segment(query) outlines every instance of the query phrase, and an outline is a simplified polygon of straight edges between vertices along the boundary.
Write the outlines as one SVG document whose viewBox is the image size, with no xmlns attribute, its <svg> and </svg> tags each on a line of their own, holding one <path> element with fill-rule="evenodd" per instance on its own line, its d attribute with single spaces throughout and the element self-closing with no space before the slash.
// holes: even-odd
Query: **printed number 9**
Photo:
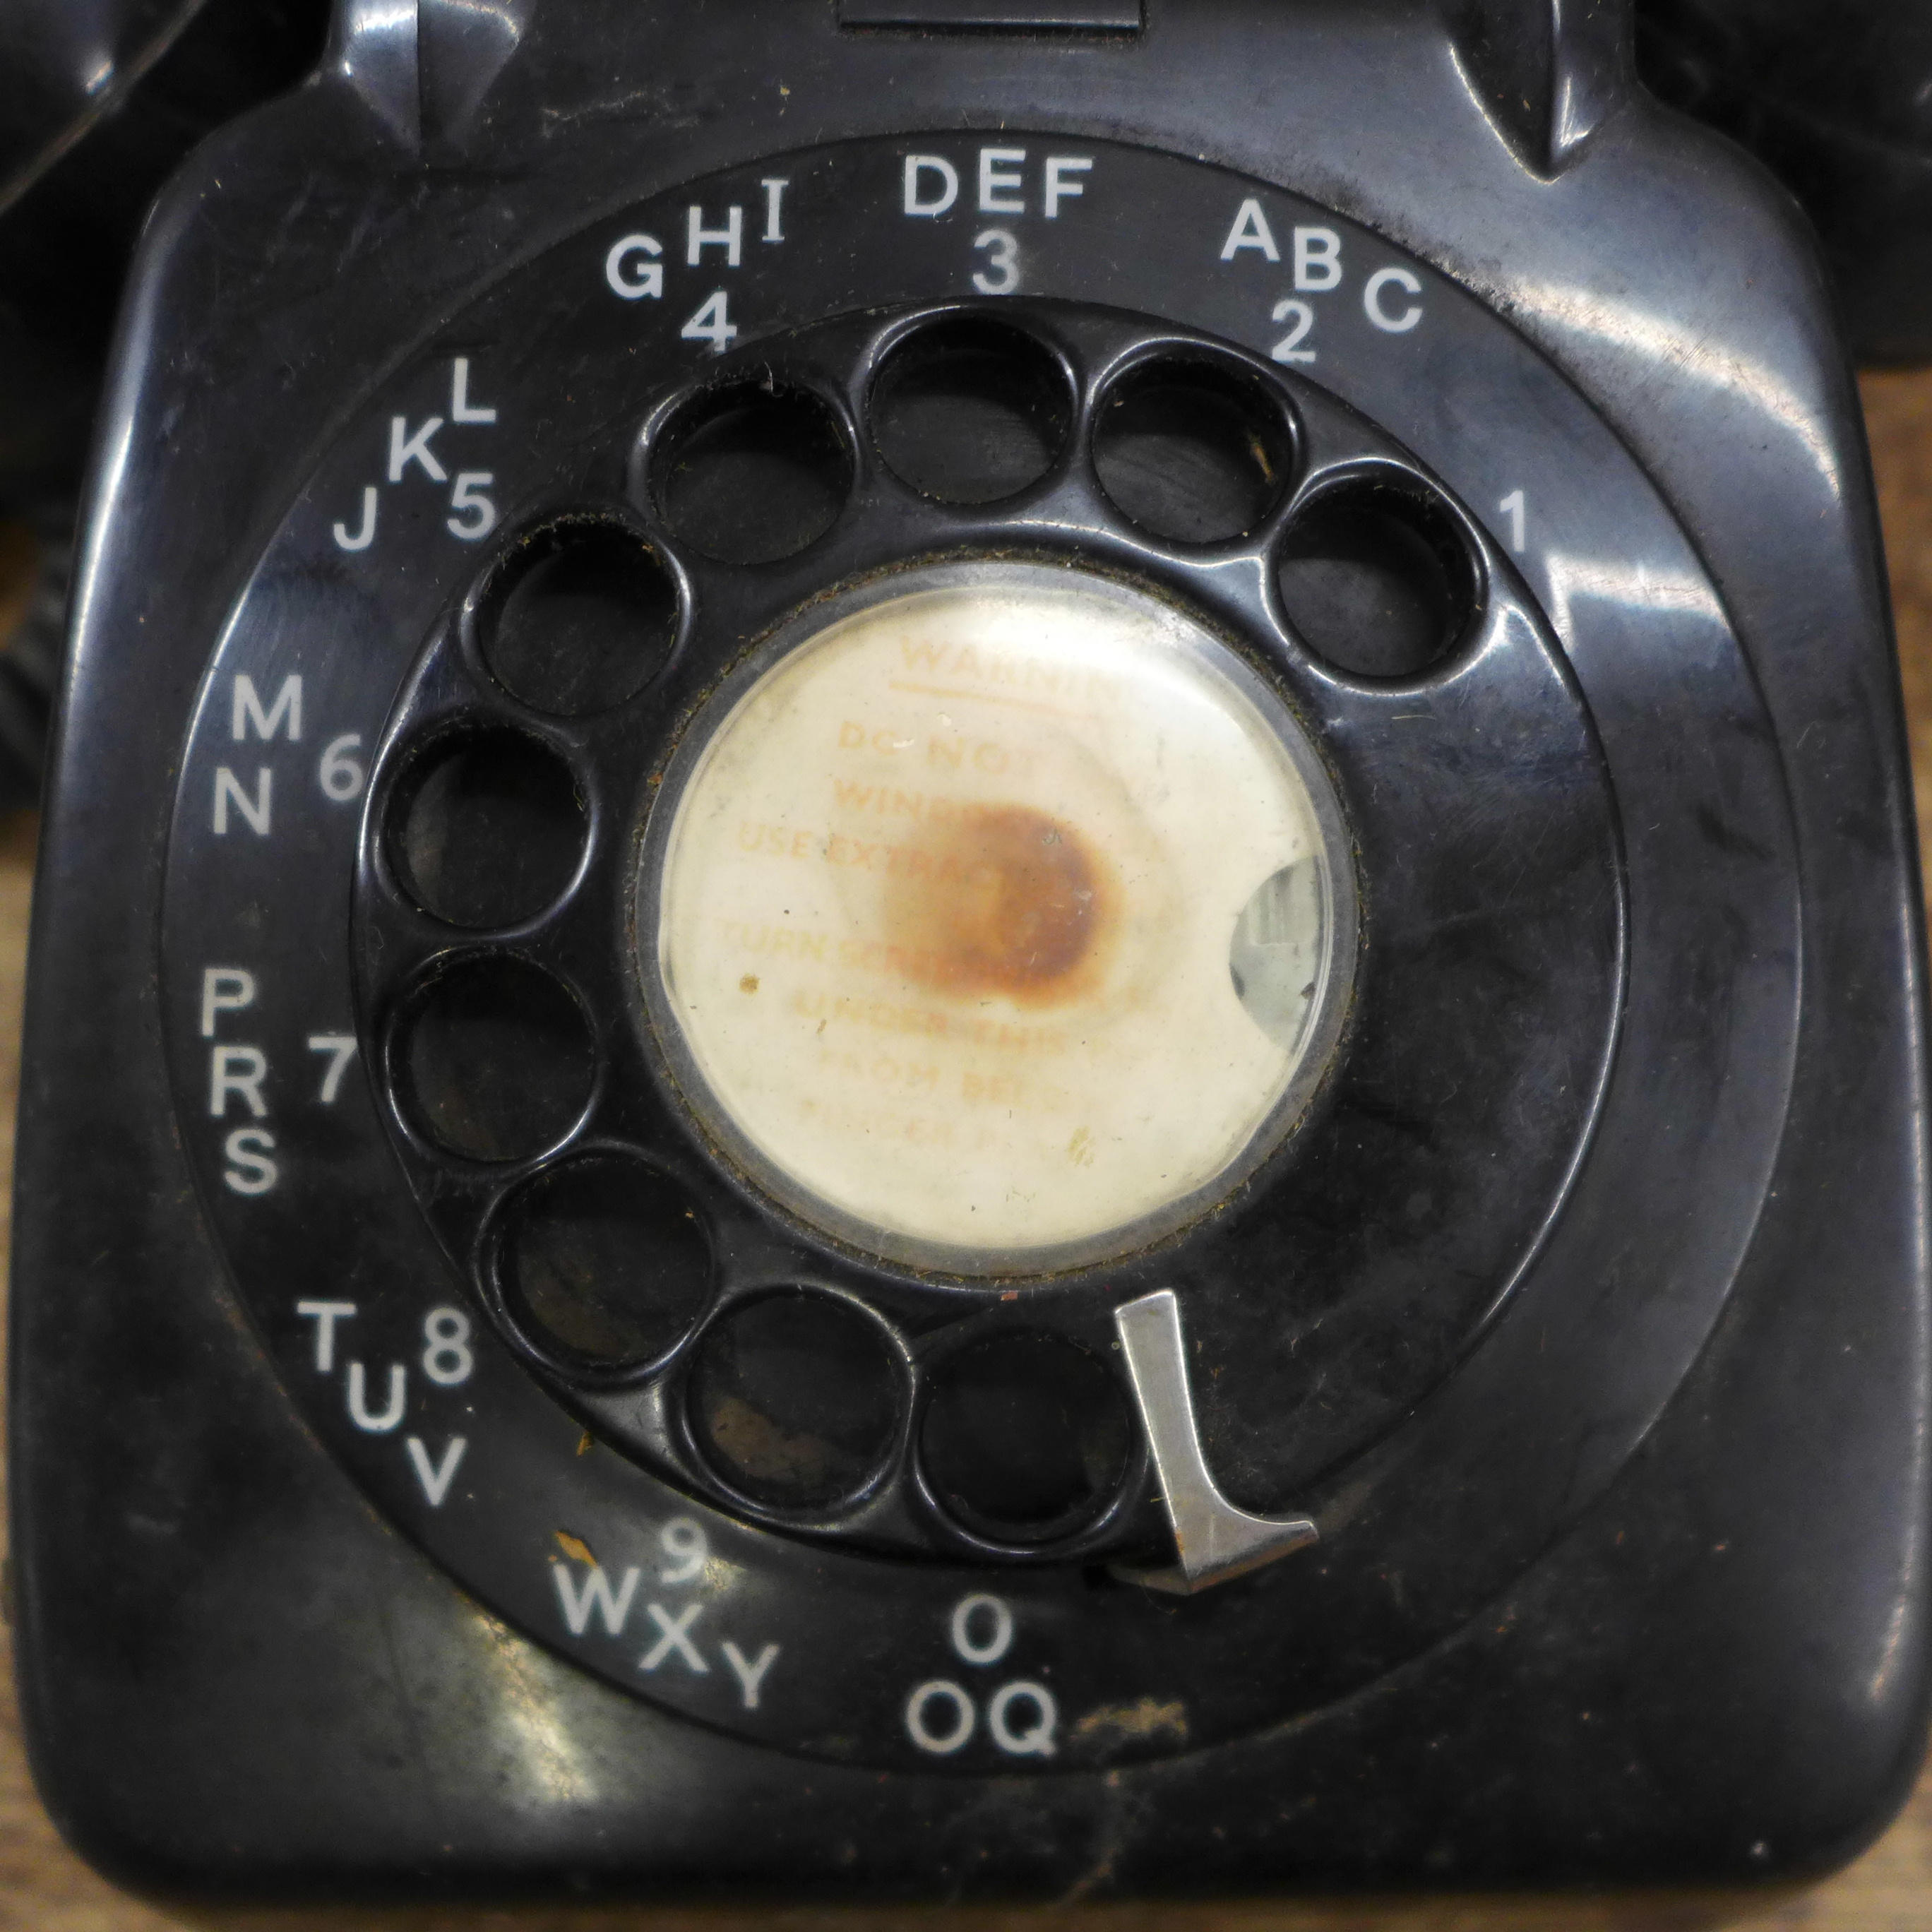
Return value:
<svg viewBox="0 0 1932 1932">
<path fill-rule="evenodd" d="M 709 1558 L 708 1540 L 701 1526 L 692 1519 L 679 1516 L 666 1523 L 660 1534 L 660 1544 L 667 1555 L 676 1560 L 661 1574 L 661 1580 L 668 1584 L 691 1581 L 700 1574 Z"/>
</svg>

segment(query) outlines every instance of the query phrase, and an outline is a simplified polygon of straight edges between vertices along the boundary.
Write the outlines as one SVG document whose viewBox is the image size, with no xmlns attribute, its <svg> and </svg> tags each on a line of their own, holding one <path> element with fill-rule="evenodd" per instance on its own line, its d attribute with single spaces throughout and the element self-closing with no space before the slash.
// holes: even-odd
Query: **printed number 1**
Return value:
<svg viewBox="0 0 1932 1932">
<path fill-rule="evenodd" d="M 1526 492 L 1520 488 L 1502 499 L 1498 506 L 1498 511 L 1510 518 L 1509 548 L 1514 553 L 1521 554 L 1526 548 Z"/>
</svg>

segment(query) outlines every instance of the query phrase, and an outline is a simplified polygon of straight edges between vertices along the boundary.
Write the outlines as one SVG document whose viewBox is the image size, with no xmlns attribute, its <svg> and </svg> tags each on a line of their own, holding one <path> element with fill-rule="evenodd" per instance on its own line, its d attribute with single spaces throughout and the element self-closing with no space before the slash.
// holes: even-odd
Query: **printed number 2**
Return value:
<svg viewBox="0 0 1932 1932">
<path fill-rule="evenodd" d="M 1272 320 L 1277 323 L 1291 323 L 1289 332 L 1276 342 L 1270 352 L 1273 359 L 1279 362 L 1314 363 L 1318 358 L 1316 350 L 1300 346 L 1311 332 L 1315 321 L 1314 310 L 1308 302 L 1289 298 L 1276 303 L 1272 312 Z"/>
</svg>

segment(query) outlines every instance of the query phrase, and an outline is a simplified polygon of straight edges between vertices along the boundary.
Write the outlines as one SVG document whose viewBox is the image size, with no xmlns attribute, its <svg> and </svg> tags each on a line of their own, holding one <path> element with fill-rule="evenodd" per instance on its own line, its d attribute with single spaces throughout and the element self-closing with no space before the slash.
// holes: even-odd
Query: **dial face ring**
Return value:
<svg viewBox="0 0 1932 1932">
<path fill-rule="evenodd" d="M 237 607 L 183 754 L 161 959 L 184 1137 L 242 1297 L 295 1400 L 383 1509 L 490 1608 L 610 1680 L 702 1722 L 813 1755 L 970 1774 L 1096 1767 L 1229 1738 L 1306 1711 L 1413 1654 L 1467 1616 L 1616 1470 L 1714 1319 L 1757 1198 L 1743 1184 L 1678 1211 L 1724 1149 L 1730 1172 L 1768 1162 L 1774 1109 L 1740 1110 L 1720 1081 L 1677 1084 L 1687 985 L 1725 988 L 1735 1028 L 1760 1040 L 1790 1030 L 1790 836 L 1774 757 L 1735 640 L 1689 544 L 1584 401 L 1496 317 L 1376 237 L 1280 191 L 1202 164 L 1092 143 L 1087 199 L 1026 229 L 999 317 L 973 278 L 990 274 L 971 218 L 908 218 L 901 208 L 908 144 L 868 142 L 782 157 L 618 212 L 443 320 L 374 388 L 294 506 Z M 634 931 L 639 832 L 682 731 L 737 665 L 825 589 L 958 561 L 962 553 L 1080 567 L 1183 610 L 1234 650 L 1282 704 L 1330 774 L 1352 843 L 1363 938 L 1334 1078 L 1226 1207 L 1125 1260 L 1028 1280 L 1016 1297 L 870 1256 L 774 1204 L 692 1126 L 639 1012 Z M 1071 1531 L 1050 1496 L 1001 1520 L 951 1494 L 949 1419 L 996 1347 L 1117 1390 L 1111 1311 L 1130 1292 L 1173 1284 L 1216 1349 L 1196 1394 L 1224 1486 L 1251 1508 L 1309 1509 L 1322 1543 L 1177 1610 L 1070 1566 L 1146 1545 L 1160 1526 L 1140 1450 L 1092 1439 L 1113 1488 Z M 1548 1163 L 1491 1257 L 1426 1280 L 1427 1190 L 1411 1186 L 1372 1222 L 1391 1298 L 1326 1306 L 1282 1259 L 1304 1239 L 1346 1241 L 1283 1201 L 1349 1204 L 1351 1179 L 1430 1160 L 1430 1132 L 1466 1091 L 1447 1082 L 1418 1105 L 1389 1105 L 1404 1024 L 1475 1013 L 1527 1054 L 1552 1012 L 1561 1116 L 1526 1130 Z M 844 506 L 790 556 L 730 561 L 716 502 L 656 487 L 652 453 L 676 434 L 731 445 L 711 405 L 740 369 L 784 367 L 830 425 Z M 1046 466 L 1026 477 L 1010 445 L 986 472 L 935 479 L 916 437 L 876 428 L 903 340 L 964 320 L 1016 330 L 1038 350 Z M 1450 656 L 1418 670 L 1324 656 L 1321 571 L 1389 505 L 1386 491 L 1429 506 L 1405 525 L 1426 552 L 1447 528 L 1480 579 L 1483 617 Z M 1588 934 L 1604 976 L 1511 979 L 1505 958 L 1460 982 L 1438 948 L 1466 929 L 1433 892 L 1460 872 L 1506 908 L 1534 797 L 1568 860 L 1545 859 L 1576 896 L 1540 908 Z M 1239 414 L 1256 392 L 1278 399 L 1285 481 L 1217 483 L 1214 517 L 1184 528 L 1131 458 L 1165 435 L 1176 356 Z M 646 1280 L 636 1306 L 575 1308 L 566 1335 L 548 1286 L 570 1258 L 553 1237 L 640 1198 L 670 1227 L 694 1205 L 688 1268 L 668 1300 Z M 561 577 L 617 589 L 654 644 L 560 687 L 491 628 L 557 556 Z M 801 1347 L 862 1362 L 878 1394 L 816 1438 L 809 1483 L 754 1454 L 732 1420 L 772 1360 Z M 437 1084 L 506 986 L 545 1018 L 538 1105 Z M 1251 200 L 1276 235 L 1300 222 L 1339 236 L 1343 299 L 1271 322 L 1280 299 L 1258 249 L 1217 254 Z M 761 206 L 760 182 L 783 179 L 791 242 L 686 272 L 668 242 L 688 209 Z M 1646 1351 L 1620 1381 L 1618 1324 L 1639 1318 L 1601 1267 L 1684 1285 L 1672 1350 Z M 476 802 L 540 827 L 509 876 L 453 862 L 440 830 Z M 1696 901 L 1673 895 L 1659 853 L 1713 815 L 1750 832 Z M 1668 610 L 1582 568 L 1600 507 L 1674 589 Z M 1736 729 L 1696 743 L 1654 702 L 1662 668 L 1694 658 Z M 1487 508 L 1521 489 L 1546 520 L 1518 578 L 1508 519 Z M 1419 1381 L 1384 1380 L 1407 1331 L 1430 1337 Z M 587 560 L 558 534 L 586 520 L 622 542 Z M 853 237 L 888 238 L 852 303 Z M 604 373 L 558 404 L 558 353 Z M 1355 1391 L 1339 1410 L 1308 1394 L 1322 1373 Z M 434 480 L 410 443 L 432 415 Z M 1654 1144 L 1662 1082 L 1676 1139 Z M 1642 817 L 1615 820 L 1609 800 L 1642 798 Z"/>
<path fill-rule="evenodd" d="M 619 510 L 580 480 L 491 548 L 430 637 L 376 760 L 359 901 L 364 1029 L 384 1040 L 386 1108 L 421 1204 L 506 1337 L 602 1436 L 754 1520 L 866 1546 L 1035 1564 L 1129 1556 L 1163 1532 L 1139 1460 L 1106 1453 L 1118 1378 L 1054 1430 L 1060 1398 L 1021 1391 L 1070 1498 L 1043 1537 L 1032 1484 L 1015 1479 L 1008 1501 L 934 1492 L 919 1418 L 1000 1329 L 1040 1330 L 1094 1361 L 1118 1361 L 1114 1310 L 1146 1292 L 1176 1292 L 1265 1494 L 1358 1450 L 1447 1372 L 1535 1239 L 1588 1121 L 1616 998 L 1615 844 L 1598 750 L 1553 645 L 1489 539 L 1414 460 L 1352 412 L 1209 340 L 1109 311 L 1015 301 L 830 320 L 728 354 L 644 411 Z M 899 674 L 754 761 L 763 806 L 699 870 L 700 892 L 730 877 L 766 896 L 682 920 L 729 1010 L 778 994 L 779 1018 L 736 1070 L 764 1079 L 802 1050 L 810 1084 L 782 1093 L 803 1160 L 838 1156 L 884 1199 L 914 1178 L 971 1214 L 970 1149 L 992 1154 L 994 1186 L 1080 1185 L 1126 1148 L 1139 1190 L 1097 1249 L 903 1246 L 874 1218 L 831 1216 L 706 1101 L 638 940 L 682 796 L 748 688 L 789 691 L 842 620 L 874 609 Z M 1142 938 L 1076 970 L 1069 1020 L 979 986 L 958 996 L 906 978 L 957 956 L 932 937 L 1032 863 L 1012 828 L 1046 806 L 1046 832 L 1092 869 L 1102 928 L 1140 916 Z M 509 790 L 524 796 L 539 731 L 574 789 L 559 827 L 588 826 L 577 883 L 540 913 L 462 938 L 415 886 L 470 870 L 500 890 L 507 851 L 438 808 L 440 775 L 476 754 L 484 800 L 520 728 Z M 671 660 L 632 695 L 558 721 L 530 700 L 525 617 L 556 573 L 602 582 L 620 553 L 676 598 Z M 950 365 L 962 336 L 1010 394 L 1029 361 L 1064 387 L 1031 479 L 992 500 L 948 470 L 961 442 L 983 462 L 988 438 L 908 434 L 892 405 L 894 371 Z M 1262 1100 L 1291 1060 L 1268 1027 L 1294 1032 L 1318 991 L 1323 1046 L 1370 1016 L 1258 1122 L 1209 1124 L 1234 1175 L 1170 1178 L 1204 1100 Z M 945 838 L 988 805 L 994 838 L 938 900 L 895 903 L 864 890 L 946 855 L 872 832 L 863 814 L 932 803 Z M 826 1360 L 753 1390 L 734 1339 L 782 1293 L 823 1319 Z M 672 1206 L 668 1226 L 607 1202 L 600 1235 L 554 1225 L 595 1144 Z M 1395 623 L 1387 572 L 1352 615 L 1348 559 L 1394 554 L 1429 626 L 1409 628 L 1406 666 L 1374 658 Z M 702 1230 L 706 1265 L 612 1308 L 631 1248 Z M 855 1330 L 863 1372 L 833 1346 L 848 1304 L 878 1316 L 903 1366 L 898 1400 Z M 1291 914 L 1309 883 L 1345 944 L 1300 978 Z M 781 1386 L 854 1372 L 853 1448 L 834 1447 L 844 1424 Z M 923 755 L 934 784 L 861 799 L 872 758 Z M 1026 592 L 996 637 L 958 596 L 974 580 Z M 595 1069 L 547 1118 L 520 1100 L 580 1057 Z M 1133 1060 L 1086 1120 L 1068 1074 Z M 525 1040 L 490 988 L 520 988 L 552 1018 Z M 1234 747 L 1190 762 L 1174 734 L 1189 715 Z M 1220 1029 L 1217 1072 L 1181 1031 L 1190 1002 Z M 1032 1439 L 1018 1413 L 980 1425 L 983 1457 Z M 1178 814 L 1154 801 L 1233 782 L 1250 794 Z M 812 975 L 789 982 L 778 946 L 795 916 Z M 446 1064 L 466 1028 L 500 1070 Z M 1070 706 L 1036 682 L 1092 676 L 1106 679 Z M 1287 866 L 1312 823 L 1327 876 Z M 884 727 L 869 707 L 910 700 L 939 708 Z M 1373 943 L 1360 930 L 1344 869 L 1367 884 Z M 1123 993 L 1154 992 L 1145 1022 L 1105 1010 Z M 586 598 L 576 591 L 551 622 L 574 640 Z M 1403 1333 L 1395 1365 L 1372 1353 L 1392 1325 Z M 866 1129 L 911 1152 L 871 1156 Z"/>
</svg>

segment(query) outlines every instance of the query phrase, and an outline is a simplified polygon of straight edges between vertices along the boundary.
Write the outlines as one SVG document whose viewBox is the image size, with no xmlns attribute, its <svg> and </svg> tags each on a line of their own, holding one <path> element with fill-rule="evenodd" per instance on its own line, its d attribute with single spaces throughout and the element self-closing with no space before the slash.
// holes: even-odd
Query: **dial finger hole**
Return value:
<svg viewBox="0 0 1932 1932">
<path fill-rule="evenodd" d="M 740 566 L 773 562 L 796 554 L 826 532 L 840 514 L 852 484 L 852 464 L 844 437 L 828 406 L 807 392 L 745 382 L 712 391 L 696 399 L 669 423 L 652 456 L 651 487 L 666 524 L 693 548 L 717 562 Z"/>
<path fill-rule="evenodd" d="M 733 1310 L 712 1326 L 702 1340 L 690 1383 L 689 1425 L 702 1452 L 726 1481 L 743 1494 L 773 1507 L 798 1509 L 828 1507 L 856 1494 L 879 1470 L 897 1437 L 902 1402 L 901 1370 L 878 1323 L 848 1304 L 826 1294 L 802 1292 L 770 1295 Z"/>
<path fill-rule="evenodd" d="M 934 1368 L 920 1431 L 920 1457 L 928 1488 L 948 1514 L 974 1534 L 1004 1543 L 1040 1543 L 1070 1534 L 1096 1516 L 1113 1496 L 1126 1470 L 1132 1442 L 1132 1426 L 1125 1399 L 1111 1373 L 1087 1351 L 1058 1336 L 1025 1333 L 999 1336 L 968 1348 Z"/>
<path fill-rule="evenodd" d="M 1383 486 L 1359 486 L 1330 492 L 1297 517 L 1283 541 L 1276 580 L 1288 622 L 1313 652 L 1346 674 L 1367 679 L 1392 680 L 1418 676 L 1448 656 L 1464 634 L 1476 602 L 1478 574 L 1465 541 L 1448 511 L 1430 497 Z"/>
<path fill-rule="evenodd" d="M 518 924 L 554 903 L 568 887 L 580 864 L 587 831 L 587 815 L 570 768 L 550 750 L 519 731 L 488 729 L 446 740 L 426 751 L 408 770 L 391 804 L 387 844 L 392 863 L 404 890 L 422 910 L 449 923 L 473 930 Z"/>
<path fill-rule="evenodd" d="M 964 506 L 992 502 L 1016 494 L 1045 476 L 1060 454 L 1072 415 L 1066 379 L 1044 346 L 1016 329 L 975 317 L 944 321 L 921 329 L 898 344 L 888 358 L 873 391 L 871 412 L 874 441 L 887 466 L 910 488 L 937 501 Z"/>
<path fill-rule="evenodd" d="M 1292 468 L 1294 438 L 1286 406 L 1254 380 L 1216 365 L 1162 360 L 1133 369 L 1107 394 L 1095 422 L 1093 448 L 1094 466 L 1106 494 L 1128 519 L 1159 536 L 1191 545 L 1224 541 L 1246 534 L 1259 525 L 1280 500 Z"/>
<path fill-rule="evenodd" d="M 664 668 L 675 644 L 678 615 L 677 586 L 662 560 L 644 542 L 615 524 L 580 522 L 556 524 L 536 534 L 506 561 L 492 583 L 482 620 L 482 650 L 491 675 L 514 697 L 539 711 L 572 717 L 613 707 L 632 697 Z"/>
<path fill-rule="evenodd" d="M 393 1060 L 406 1111 L 424 1134 L 452 1153 L 477 1160 L 502 1161 L 530 1156 L 557 1143 L 578 1118 L 589 1100 L 596 1074 L 596 1052 L 586 1020 L 573 996 L 554 976 L 523 959 L 499 956 L 464 961 L 434 979 L 404 1012 Z"/>
<path fill-rule="evenodd" d="M 667 1354 L 699 1317 L 711 1292 L 712 1259 L 708 1232 L 686 1192 L 675 1180 L 632 1155 L 600 1153 L 558 1163 L 518 1190 L 506 1208 L 496 1262 L 498 1284 L 510 1317 L 531 1345 L 564 1366 L 605 1370 L 639 1366 Z"/>
</svg>

